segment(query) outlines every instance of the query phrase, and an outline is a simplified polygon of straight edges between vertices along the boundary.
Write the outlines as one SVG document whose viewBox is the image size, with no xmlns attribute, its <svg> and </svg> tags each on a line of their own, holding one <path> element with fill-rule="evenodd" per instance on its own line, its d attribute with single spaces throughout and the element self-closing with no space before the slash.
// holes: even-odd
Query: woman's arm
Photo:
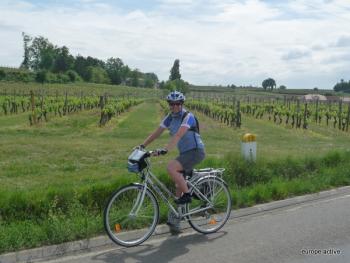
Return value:
<svg viewBox="0 0 350 263">
<path fill-rule="evenodd" d="M 165 129 L 166 128 L 160 127 L 158 127 L 154 132 L 150 134 L 144 142 L 143 144 L 145 147 L 151 143 L 153 141 L 159 137 Z"/>
</svg>

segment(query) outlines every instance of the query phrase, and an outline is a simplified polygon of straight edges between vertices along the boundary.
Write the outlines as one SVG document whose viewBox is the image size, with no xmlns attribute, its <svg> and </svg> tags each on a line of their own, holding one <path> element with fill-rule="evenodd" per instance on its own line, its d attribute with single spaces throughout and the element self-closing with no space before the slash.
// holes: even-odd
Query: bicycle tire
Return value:
<svg viewBox="0 0 350 263">
<path fill-rule="evenodd" d="M 194 184 L 207 199 L 212 203 L 212 208 L 209 204 L 194 188 L 191 188 L 190 193 L 196 198 L 192 198 L 192 202 L 186 205 L 186 212 L 196 211 L 196 210 L 204 208 L 209 208 L 204 211 L 199 212 L 192 214 L 187 217 L 188 221 L 192 228 L 199 232 L 204 234 L 208 234 L 216 232 L 224 226 L 230 216 L 232 202 L 230 192 L 225 182 L 220 178 L 213 176 L 209 176 L 200 179 L 196 182 Z"/>
<path fill-rule="evenodd" d="M 117 244 L 126 247 L 136 246 L 144 242 L 151 236 L 155 229 L 159 219 L 159 204 L 154 194 L 147 187 L 142 204 L 136 206 L 138 198 L 141 196 L 145 186 L 138 184 L 131 184 L 121 188 L 112 194 L 104 210 L 104 227 L 110 239 Z"/>
</svg>

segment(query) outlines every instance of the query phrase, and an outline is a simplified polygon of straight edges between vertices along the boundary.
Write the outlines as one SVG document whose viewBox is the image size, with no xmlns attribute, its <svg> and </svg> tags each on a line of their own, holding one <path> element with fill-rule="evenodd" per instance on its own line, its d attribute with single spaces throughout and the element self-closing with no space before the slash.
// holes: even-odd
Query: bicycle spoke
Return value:
<svg viewBox="0 0 350 263">
<path fill-rule="evenodd" d="M 124 217 L 121 217 L 125 219 L 121 219 L 109 220 L 110 224 L 119 223 L 123 223 L 125 222 L 123 220 L 124 220 L 128 221 L 126 220 L 129 220 L 128 216 L 122 216 Z"/>
<path fill-rule="evenodd" d="M 217 192 L 213 191 L 213 198 L 216 198 L 214 197 L 221 193 L 224 189 L 221 187 L 220 188 L 219 192 Z"/>
<path fill-rule="evenodd" d="M 122 188 L 111 197 L 104 213 L 104 218 L 105 228 L 110 238 L 116 243 L 123 246 L 135 246 L 145 241 L 153 232 L 159 219 L 159 209 L 158 204 L 153 194 L 148 189 L 144 193 L 144 188 L 136 185 L 130 185 Z M 128 232 L 131 230 L 138 230 L 136 231 Z"/>
<path fill-rule="evenodd" d="M 225 224 L 229 217 L 231 209 L 231 199 L 229 191 L 222 181 L 212 177 L 213 178 L 207 178 L 199 181 L 198 185 L 195 185 L 195 187 L 202 190 L 203 195 L 210 199 L 207 201 L 198 201 L 203 203 L 201 206 L 194 202 L 188 206 L 188 211 L 193 212 L 199 209 L 198 213 L 194 213 L 190 215 L 188 221 L 193 228 L 198 231 L 202 233 L 211 233 L 215 232 L 219 229 Z M 199 210 L 204 207 L 207 207 L 207 209 L 201 211 Z M 203 199 L 203 197 L 197 193 L 200 199 Z"/>
</svg>

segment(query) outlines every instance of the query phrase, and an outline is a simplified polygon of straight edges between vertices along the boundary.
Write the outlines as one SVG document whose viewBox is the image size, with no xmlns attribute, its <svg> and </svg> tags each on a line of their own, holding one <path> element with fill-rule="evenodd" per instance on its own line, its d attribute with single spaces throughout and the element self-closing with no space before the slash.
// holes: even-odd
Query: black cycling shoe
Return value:
<svg viewBox="0 0 350 263">
<path fill-rule="evenodd" d="M 181 197 L 175 200 L 175 203 L 179 205 L 184 205 L 182 204 L 190 203 L 192 201 L 191 196 L 189 193 L 184 193 Z"/>
</svg>

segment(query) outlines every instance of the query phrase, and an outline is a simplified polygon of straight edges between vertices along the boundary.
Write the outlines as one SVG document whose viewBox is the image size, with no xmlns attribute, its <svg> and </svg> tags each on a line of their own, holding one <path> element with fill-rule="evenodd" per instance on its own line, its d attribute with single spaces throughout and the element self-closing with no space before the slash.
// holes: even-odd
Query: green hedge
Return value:
<svg viewBox="0 0 350 263">
<path fill-rule="evenodd" d="M 23 69 L 11 68 L 0 67 L 0 81 L 23 82 L 28 82 L 51 83 L 64 83 L 77 82 L 82 81 L 81 77 L 74 70 L 70 70 L 65 73 L 53 73 L 45 70 L 36 72 L 31 71 Z"/>
<path fill-rule="evenodd" d="M 341 174 L 340 186 L 348 182 L 343 178 L 350 178 L 350 157 L 348 153 L 332 152 L 321 158 L 309 158 L 305 159 L 289 158 L 268 162 L 261 160 L 256 163 L 247 162 L 239 156 L 233 155 L 229 155 L 223 160 L 208 159 L 201 165 L 214 167 L 223 166 L 228 170 L 225 173 L 225 179 L 232 189 L 253 188 L 257 185 L 273 185 L 277 182 L 289 182 L 296 179 L 306 180 L 315 177 L 321 179 L 321 174 L 325 178 L 332 173 L 333 178 L 329 185 L 334 186 L 338 185 L 336 177 L 337 172 L 342 171 Z M 104 208 L 106 201 L 112 192 L 124 185 L 137 180 L 137 176 L 121 177 L 111 183 L 89 185 L 83 188 L 78 189 L 63 187 L 59 189 L 55 188 L 49 188 L 44 192 L 40 191 L 28 192 L 21 191 L 9 192 L 4 191 L 0 193 L 0 216 L 4 221 L 9 222 L 15 220 L 41 220 L 46 218 L 50 212 L 56 213 L 67 213 L 73 200 L 77 200 L 85 209 L 92 213 L 100 213 Z M 166 174 L 162 173 L 159 178 L 169 187 L 172 187 L 172 182 Z M 272 194 L 272 199 L 278 199 L 280 194 L 274 193 L 275 189 L 271 186 L 269 190 Z M 301 193 L 297 189 L 296 194 Z M 280 197 L 285 197 L 282 193 Z"/>
<path fill-rule="evenodd" d="M 36 74 L 33 72 L 26 70 L 18 69 L 6 68 L 0 67 L 0 82 L 1 80 L 8 81 L 12 81 L 27 82 L 31 82 L 35 81 Z"/>
<path fill-rule="evenodd" d="M 320 158 L 311 156 L 305 159 L 301 159 L 290 157 L 284 159 L 273 161 L 266 161 L 262 158 L 255 163 L 251 162 L 247 162 L 239 156 L 229 155 L 226 160 L 227 174 L 228 175 L 226 179 L 229 181 L 231 186 L 236 185 L 239 187 L 243 187 L 250 186 L 254 184 L 268 183 L 269 182 L 276 178 L 286 180 L 291 180 L 297 178 L 304 178 L 316 174 L 325 169 L 334 167 L 335 168 L 340 167 L 350 162 L 350 154 L 346 152 L 342 153 L 338 152 L 331 152 Z"/>
</svg>

